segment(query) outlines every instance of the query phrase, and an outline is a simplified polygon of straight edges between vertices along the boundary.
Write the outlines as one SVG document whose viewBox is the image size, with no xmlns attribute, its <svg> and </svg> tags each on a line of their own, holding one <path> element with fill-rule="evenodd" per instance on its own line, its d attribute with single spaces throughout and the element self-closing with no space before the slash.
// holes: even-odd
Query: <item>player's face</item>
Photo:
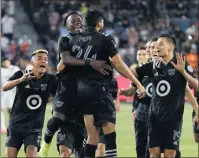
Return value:
<svg viewBox="0 0 199 158">
<path fill-rule="evenodd" d="M 147 63 L 147 62 L 149 58 L 148 54 L 147 54 L 146 50 L 138 50 L 137 55 L 137 60 L 140 64 L 144 64 Z"/>
<path fill-rule="evenodd" d="M 153 56 L 158 56 L 157 47 L 157 42 L 152 42 L 151 45 L 150 49 Z"/>
<path fill-rule="evenodd" d="M 162 37 L 158 39 L 157 44 L 157 52 L 159 57 L 163 57 L 168 56 L 168 54 L 171 50 L 171 45 L 166 38 Z"/>
<path fill-rule="evenodd" d="M 97 31 L 102 31 L 104 27 L 104 20 L 102 19 L 98 22 L 97 27 Z"/>
<path fill-rule="evenodd" d="M 48 56 L 44 53 L 38 53 L 38 55 L 37 53 L 32 61 L 33 67 L 36 71 L 37 71 L 42 74 L 45 73 L 48 65 Z"/>
<path fill-rule="evenodd" d="M 152 57 L 151 48 L 150 50 L 151 46 L 151 42 L 150 41 L 146 43 L 146 51 L 149 56 L 150 59 Z"/>
<path fill-rule="evenodd" d="M 8 68 L 11 64 L 10 60 L 6 60 L 2 62 L 2 66 L 5 68 Z"/>
<path fill-rule="evenodd" d="M 83 25 L 83 21 L 81 17 L 82 16 L 80 16 L 77 14 L 73 14 L 69 16 L 67 20 L 67 26 L 70 31 L 76 33 L 82 32 Z"/>
</svg>

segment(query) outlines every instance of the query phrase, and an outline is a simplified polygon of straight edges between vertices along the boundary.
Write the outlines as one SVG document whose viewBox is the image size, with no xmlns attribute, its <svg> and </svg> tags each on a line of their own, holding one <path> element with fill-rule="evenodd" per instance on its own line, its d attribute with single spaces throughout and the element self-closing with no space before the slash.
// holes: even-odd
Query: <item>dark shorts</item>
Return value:
<svg viewBox="0 0 199 158">
<path fill-rule="evenodd" d="M 40 148 L 41 139 L 42 137 L 42 133 L 40 132 L 38 133 L 34 132 L 36 133 L 20 132 L 15 131 L 17 130 L 12 129 L 8 129 L 7 132 L 7 134 L 5 146 L 8 147 L 13 147 L 17 149 L 19 151 L 23 143 L 24 145 L 24 150 L 25 152 L 28 145 L 32 145 L 38 148 L 38 152 Z"/>
<path fill-rule="evenodd" d="M 53 103 L 53 116 L 56 115 L 56 117 L 57 117 L 63 121 L 68 120 L 70 120 L 74 118 L 75 114 L 73 109 L 75 102 L 76 98 L 77 100 L 76 86 L 74 85 L 63 85 L 63 84 L 61 81 L 58 86 L 57 92 L 54 98 Z"/>
<path fill-rule="evenodd" d="M 73 151 L 74 149 L 76 150 L 80 150 L 82 147 L 84 139 L 86 136 L 86 129 L 84 127 L 75 125 L 73 124 L 68 123 L 64 125 L 59 129 L 57 136 L 57 148 L 59 152 L 59 146 L 62 145 L 63 145 L 69 148 Z"/>
<path fill-rule="evenodd" d="M 113 98 L 109 95 L 107 95 L 102 98 L 98 100 L 93 100 L 81 99 L 81 103 L 80 101 L 78 105 L 79 106 L 79 110 L 85 115 L 85 114 L 89 115 L 90 114 L 94 115 L 94 125 L 97 126 L 101 127 L 104 123 L 110 122 L 114 124 L 116 123 L 116 113 L 115 106 L 113 102 Z"/>
<path fill-rule="evenodd" d="M 199 134 L 199 130 L 198 123 L 196 122 L 194 122 L 193 127 L 193 131 L 195 134 Z M 192 120 L 193 120 L 196 114 L 194 110 L 193 109 L 192 116 Z"/>
<path fill-rule="evenodd" d="M 181 134 L 182 125 L 182 121 L 170 122 L 165 123 L 161 123 L 158 119 L 155 114 L 152 113 L 150 116 L 149 125 L 149 148 L 158 147 L 164 147 L 164 149 L 172 149 L 176 150 L 179 149 L 179 145 Z"/>
</svg>

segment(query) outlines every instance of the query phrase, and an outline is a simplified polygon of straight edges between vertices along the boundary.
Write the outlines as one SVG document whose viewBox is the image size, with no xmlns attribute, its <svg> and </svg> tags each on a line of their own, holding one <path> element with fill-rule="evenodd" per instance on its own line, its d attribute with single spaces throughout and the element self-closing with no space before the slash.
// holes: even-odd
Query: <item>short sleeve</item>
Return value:
<svg viewBox="0 0 199 158">
<path fill-rule="evenodd" d="M 111 57 L 115 56 L 118 52 L 118 51 L 115 40 L 114 39 L 111 35 L 106 35 L 105 37 L 106 41 L 105 39 L 106 44 L 105 42 L 107 50 L 110 57 Z"/>
<path fill-rule="evenodd" d="M 68 36 L 63 36 L 65 37 L 60 37 L 58 41 L 58 52 L 59 54 L 64 51 L 70 50 L 69 42 L 70 40 Z"/>
<path fill-rule="evenodd" d="M 194 76 L 194 69 L 187 63 L 185 63 L 185 69 L 189 75 L 190 74 L 192 76 Z"/>
<path fill-rule="evenodd" d="M 149 62 L 151 63 L 148 63 L 140 67 L 135 68 L 136 73 L 137 72 L 139 79 L 141 79 L 145 76 L 147 76 L 151 77 L 153 73 L 153 62 Z"/>
<path fill-rule="evenodd" d="M 23 72 L 20 70 L 16 72 L 7 80 L 10 81 L 15 80 L 21 78 L 23 76 Z"/>
</svg>

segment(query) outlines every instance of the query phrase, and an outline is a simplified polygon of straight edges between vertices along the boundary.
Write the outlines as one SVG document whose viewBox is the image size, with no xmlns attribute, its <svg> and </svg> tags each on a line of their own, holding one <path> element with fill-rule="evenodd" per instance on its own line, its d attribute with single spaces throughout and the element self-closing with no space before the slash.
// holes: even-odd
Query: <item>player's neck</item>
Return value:
<svg viewBox="0 0 199 158">
<path fill-rule="evenodd" d="M 34 75 L 36 78 L 37 79 L 41 78 L 45 73 L 41 73 L 33 69 L 32 71 Z"/>
<path fill-rule="evenodd" d="M 163 56 L 162 60 L 164 64 L 167 64 L 172 60 L 173 56 L 174 55 L 168 55 L 164 57 Z"/>
</svg>

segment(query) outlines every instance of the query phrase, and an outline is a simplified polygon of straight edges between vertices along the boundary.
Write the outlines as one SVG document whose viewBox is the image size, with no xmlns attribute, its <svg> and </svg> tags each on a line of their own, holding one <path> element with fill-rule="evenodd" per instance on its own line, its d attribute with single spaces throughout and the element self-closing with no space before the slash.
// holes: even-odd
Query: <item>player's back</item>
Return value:
<svg viewBox="0 0 199 158">
<path fill-rule="evenodd" d="M 117 52 L 117 50 L 112 48 L 114 44 L 114 42 L 113 38 L 109 35 L 104 34 L 96 31 L 94 30 L 88 30 L 88 31 L 78 35 L 72 39 L 72 55 L 75 56 L 80 59 L 89 60 L 100 60 L 104 61 L 111 66 L 109 58 L 110 57 L 114 56 Z M 90 67 L 85 67 L 81 68 L 81 71 L 79 71 L 81 75 L 80 76 L 89 80 L 90 81 L 110 82 L 112 78 L 112 71 L 109 72 L 109 75 L 103 75 L 99 72 Z"/>
</svg>

